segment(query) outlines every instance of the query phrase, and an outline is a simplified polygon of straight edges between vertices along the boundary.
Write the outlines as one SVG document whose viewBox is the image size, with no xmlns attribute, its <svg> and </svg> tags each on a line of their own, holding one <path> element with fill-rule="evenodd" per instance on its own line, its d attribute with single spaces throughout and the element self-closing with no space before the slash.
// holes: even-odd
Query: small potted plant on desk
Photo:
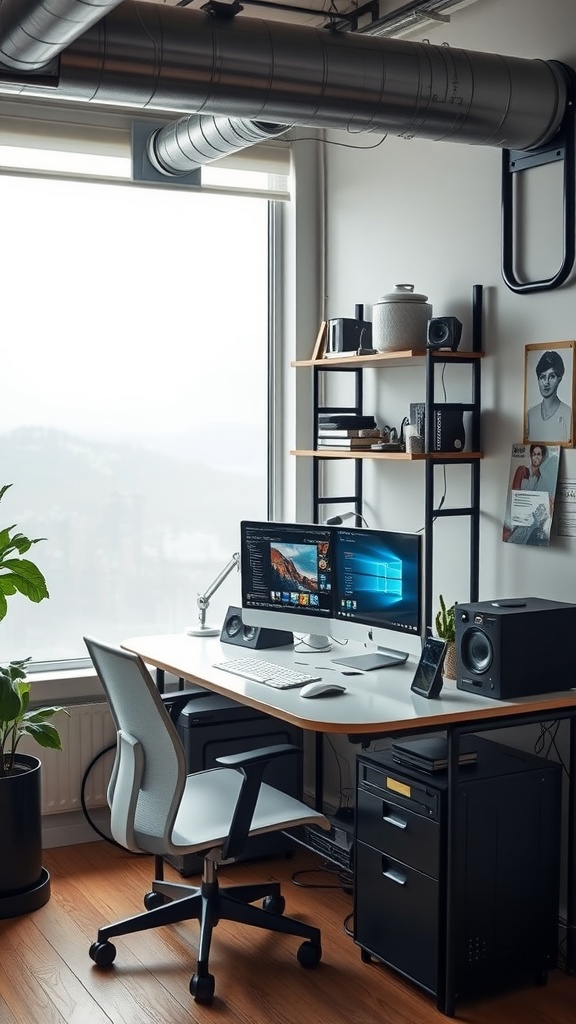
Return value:
<svg viewBox="0 0 576 1024">
<path fill-rule="evenodd" d="M 0 665 L 0 820 L 2 827 L 2 838 L 0 842 L 0 919 L 13 917 L 42 907 L 50 897 L 50 876 L 42 866 L 40 759 L 17 750 L 23 736 L 32 737 L 41 747 L 61 749 L 60 736 L 50 720 L 55 713 L 66 709 L 58 707 L 29 708 L 30 684 L 26 681 L 25 665 L 31 659 L 27 658 Z M 35 564 L 22 556 L 42 538 L 30 539 L 16 531 L 16 526 L 0 527 L 0 621 L 6 617 L 8 609 L 7 598 L 17 593 L 37 603 L 49 596 L 44 576 Z M 11 485 L 4 485 L 0 490 L 1 499 Z"/>
<path fill-rule="evenodd" d="M 439 594 L 439 603 L 440 607 L 435 618 L 436 635 L 440 638 L 445 640 L 447 644 L 443 670 L 443 674 L 446 678 L 453 679 L 457 678 L 456 650 L 455 635 L 455 616 L 456 602 L 448 608 L 442 594 Z"/>
</svg>

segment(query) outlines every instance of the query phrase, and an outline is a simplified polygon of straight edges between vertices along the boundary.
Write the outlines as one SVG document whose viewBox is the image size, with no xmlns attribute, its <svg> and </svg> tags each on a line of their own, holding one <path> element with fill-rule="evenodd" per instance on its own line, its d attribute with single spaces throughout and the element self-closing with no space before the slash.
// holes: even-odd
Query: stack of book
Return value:
<svg viewBox="0 0 576 1024">
<path fill-rule="evenodd" d="M 319 416 L 317 444 L 318 448 L 326 447 L 348 450 L 369 450 L 372 444 L 380 439 L 381 433 L 373 416 L 369 416 L 349 414 L 327 414 Z"/>
<path fill-rule="evenodd" d="M 433 772 L 445 769 L 448 763 L 447 754 L 447 741 L 445 737 L 432 737 L 395 743 L 392 746 L 392 757 L 398 764 L 428 772 Z M 477 760 L 477 754 L 474 736 L 463 736 L 459 745 L 459 766 L 475 764 Z"/>
</svg>

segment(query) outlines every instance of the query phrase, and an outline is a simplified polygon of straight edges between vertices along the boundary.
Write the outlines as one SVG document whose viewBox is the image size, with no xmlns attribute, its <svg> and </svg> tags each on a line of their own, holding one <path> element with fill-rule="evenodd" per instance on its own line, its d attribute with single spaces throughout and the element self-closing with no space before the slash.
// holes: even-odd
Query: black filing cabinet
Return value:
<svg viewBox="0 0 576 1024">
<path fill-rule="evenodd" d="M 189 773 L 213 767 L 218 757 L 275 744 L 290 743 L 302 748 L 302 730 L 292 725 L 225 697 L 206 691 L 199 691 L 184 708 L 178 717 L 177 729 L 184 746 Z M 297 798 L 302 798 L 302 757 L 296 753 L 275 760 L 269 765 L 263 781 Z M 291 852 L 295 843 L 282 831 L 250 837 L 240 860 Z M 202 871 L 202 859 L 194 854 L 166 858 L 185 876 Z"/>
<path fill-rule="evenodd" d="M 366 960 L 376 957 L 436 997 L 441 1010 L 459 996 L 480 993 L 528 977 L 541 982 L 557 960 L 561 805 L 561 765 L 474 735 L 477 763 L 459 768 L 457 787 L 454 926 L 448 935 L 447 907 L 448 789 L 446 771 L 429 773 L 399 765 L 389 751 L 361 754 L 357 760 L 357 797 L 354 917 L 354 938 Z M 454 992 L 446 993 L 446 950 L 448 940 L 454 957 Z"/>
</svg>

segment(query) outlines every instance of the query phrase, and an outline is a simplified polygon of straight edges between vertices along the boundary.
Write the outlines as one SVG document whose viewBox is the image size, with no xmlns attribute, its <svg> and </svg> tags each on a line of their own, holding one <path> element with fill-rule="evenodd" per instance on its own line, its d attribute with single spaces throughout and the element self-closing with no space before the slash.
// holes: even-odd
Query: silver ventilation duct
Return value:
<svg viewBox="0 0 576 1024">
<path fill-rule="evenodd" d="M 0 0 L 0 66 L 17 71 L 30 72 L 44 67 L 70 43 L 81 35 L 122 0 Z"/>
<path fill-rule="evenodd" d="M 519 58 L 392 39 L 376 38 L 246 18 L 220 19 L 186 9 L 126 0 L 61 53 L 58 83 L 53 90 L 31 81 L 20 86 L 0 84 L 1 91 L 78 102 L 118 105 L 173 116 L 196 113 L 262 122 L 381 133 L 515 149 L 531 149 L 551 139 L 560 127 L 567 103 L 567 77 L 561 63 Z"/>
<path fill-rule="evenodd" d="M 158 171 L 170 175 L 180 175 L 187 174 L 203 165 L 267 139 L 279 137 L 289 129 L 289 125 L 267 124 L 243 119 L 217 118 L 207 115 L 194 115 L 173 122 L 152 134 L 148 142 L 147 153 L 149 160 Z"/>
</svg>

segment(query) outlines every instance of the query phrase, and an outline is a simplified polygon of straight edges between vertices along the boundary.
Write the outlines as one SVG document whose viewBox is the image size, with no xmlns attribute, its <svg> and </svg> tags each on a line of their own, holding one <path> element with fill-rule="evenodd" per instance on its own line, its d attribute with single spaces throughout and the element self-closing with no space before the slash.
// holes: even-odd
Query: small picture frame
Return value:
<svg viewBox="0 0 576 1024">
<path fill-rule="evenodd" d="M 574 424 L 575 390 L 574 358 L 576 341 L 565 341 L 525 345 L 523 443 L 546 443 L 571 448 L 575 447 Z"/>
</svg>

